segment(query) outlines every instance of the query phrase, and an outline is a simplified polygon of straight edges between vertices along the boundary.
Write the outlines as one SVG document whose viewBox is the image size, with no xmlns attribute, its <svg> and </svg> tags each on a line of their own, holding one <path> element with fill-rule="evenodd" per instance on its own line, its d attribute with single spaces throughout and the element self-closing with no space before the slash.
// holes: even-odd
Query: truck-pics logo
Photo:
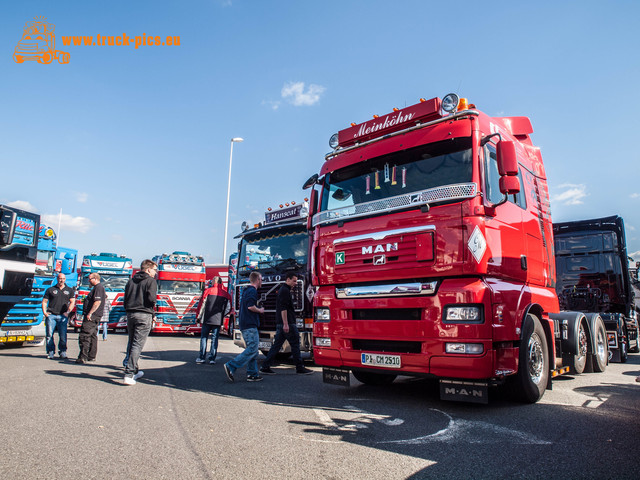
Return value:
<svg viewBox="0 0 640 480">
<path fill-rule="evenodd" d="M 16 63 L 22 63 L 25 61 L 36 61 L 41 64 L 50 64 L 55 59 L 61 64 L 69 64 L 70 54 L 56 49 L 55 34 L 55 25 L 43 21 L 47 19 L 43 17 L 34 17 L 34 21 L 28 22 L 25 24 L 22 37 L 19 41 L 14 50 L 13 58 Z"/>
</svg>

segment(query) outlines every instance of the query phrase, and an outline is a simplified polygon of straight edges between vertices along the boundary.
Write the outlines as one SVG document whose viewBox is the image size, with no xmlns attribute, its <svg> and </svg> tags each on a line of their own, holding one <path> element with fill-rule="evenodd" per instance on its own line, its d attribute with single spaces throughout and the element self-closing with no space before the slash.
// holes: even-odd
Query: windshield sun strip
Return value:
<svg viewBox="0 0 640 480">
<path fill-rule="evenodd" d="M 478 188 L 475 182 L 456 184 L 436 187 L 421 191 L 372 201 L 326 211 L 318 213 L 313 216 L 312 227 L 321 224 L 338 221 L 344 218 L 355 218 L 377 213 L 387 212 L 439 202 L 472 198 L 477 195 Z"/>
</svg>

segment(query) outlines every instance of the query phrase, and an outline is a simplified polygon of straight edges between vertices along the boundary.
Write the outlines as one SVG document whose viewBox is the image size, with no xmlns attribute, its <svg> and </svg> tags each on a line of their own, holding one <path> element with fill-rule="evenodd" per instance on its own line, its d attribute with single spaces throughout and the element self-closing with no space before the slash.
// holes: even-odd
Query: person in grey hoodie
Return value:
<svg viewBox="0 0 640 480">
<path fill-rule="evenodd" d="M 130 279 L 125 287 L 124 304 L 127 315 L 127 327 L 129 339 L 127 349 L 127 359 L 125 370 L 124 385 L 135 385 L 137 380 L 143 376 L 144 372 L 138 369 L 138 363 L 140 355 L 152 326 L 157 292 L 157 283 L 155 279 L 157 272 L 157 264 L 151 260 L 146 259 L 141 264 L 141 270 Z"/>
</svg>

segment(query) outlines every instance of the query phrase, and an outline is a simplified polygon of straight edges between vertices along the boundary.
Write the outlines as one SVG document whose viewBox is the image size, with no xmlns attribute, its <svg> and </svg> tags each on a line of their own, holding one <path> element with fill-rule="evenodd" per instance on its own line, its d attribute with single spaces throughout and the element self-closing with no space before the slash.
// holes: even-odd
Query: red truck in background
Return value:
<svg viewBox="0 0 640 480">
<path fill-rule="evenodd" d="M 347 128 L 332 136 L 323 167 L 304 184 L 312 189 L 308 227 L 312 233 L 311 260 L 312 282 L 318 288 L 314 298 L 314 359 L 323 369 L 324 382 L 349 385 L 351 371 L 356 379 L 367 384 L 387 384 L 400 375 L 439 378 L 441 399 L 487 403 L 489 387 L 507 383 L 518 400 L 536 403 L 552 385 L 552 377 L 570 371 L 605 370 L 608 356 L 604 323 L 597 313 L 561 312 L 555 289 L 554 243 L 546 176 L 540 150 L 531 143 L 532 124 L 527 117 L 490 117 L 453 93 L 441 99 L 436 97 Z M 579 354 L 577 336 L 583 330 L 587 335 L 586 362 Z"/>
</svg>

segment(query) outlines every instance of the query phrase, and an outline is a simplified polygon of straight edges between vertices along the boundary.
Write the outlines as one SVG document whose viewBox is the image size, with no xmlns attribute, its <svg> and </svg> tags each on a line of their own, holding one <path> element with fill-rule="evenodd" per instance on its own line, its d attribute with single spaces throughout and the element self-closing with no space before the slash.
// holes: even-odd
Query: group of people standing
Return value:
<svg viewBox="0 0 640 480">
<path fill-rule="evenodd" d="M 139 358 L 152 326 L 157 292 L 157 284 L 155 278 L 157 271 L 157 264 L 151 260 L 144 260 L 139 271 L 129 280 L 125 288 L 124 304 L 127 315 L 128 342 L 124 365 L 125 369 L 124 384 L 133 385 L 145 373 L 138 368 Z M 66 276 L 61 273 L 57 277 L 58 283 L 45 291 L 42 305 L 46 329 L 46 349 L 48 358 L 54 359 L 56 349 L 54 334 L 57 330 L 59 336 L 58 349 L 60 358 L 67 359 L 67 338 L 68 316 L 75 306 L 75 290 L 65 284 Z M 109 304 L 105 290 L 100 281 L 100 274 L 91 272 L 88 279 L 92 287 L 83 304 L 84 316 L 79 335 L 79 353 L 76 363 L 82 364 L 95 360 L 97 353 L 98 327 L 103 317 L 108 315 Z"/>
<path fill-rule="evenodd" d="M 246 344 L 245 350 L 223 366 L 228 379 L 233 382 L 236 370 L 247 365 L 247 381 L 256 382 L 263 379 L 260 373 L 268 375 L 276 374 L 270 367 L 285 341 L 289 342 L 296 367 L 296 372 L 300 374 L 310 374 L 314 372 L 304 366 L 300 351 L 300 341 L 290 289 L 297 283 L 297 274 L 289 272 L 277 295 L 276 308 L 277 329 L 273 344 L 259 372 L 257 363 L 259 336 L 260 315 L 264 313 L 264 308 L 258 305 L 258 290 L 263 282 L 259 272 L 252 272 L 249 277 L 250 285 L 244 289 L 239 310 L 239 327 Z M 145 373 L 137 367 L 140 355 L 152 327 L 157 293 L 157 264 L 151 260 L 144 260 L 139 271 L 127 282 L 124 295 L 124 305 L 127 315 L 128 342 L 124 363 L 124 385 L 134 385 Z M 220 277 L 214 277 L 211 287 L 205 289 L 198 304 L 197 321 L 202 324 L 199 355 L 196 359 L 196 364 L 215 364 L 218 349 L 219 331 L 224 317 L 230 312 L 232 298 L 224 288 Z M 58 350 L 61 358 L 66 359 L 68 314 L 75 307 L 75 290 L 65 284 L 66 278 L 62 273 L 57 276 L 58 283 L 46 290 L 42 304 L 46 327 L 46 349 L 48 358 L 53 359 L 55 354 L 54 332 L 58 331 L 59 337 Z M 92 273 L 88 277 L 92 287 L 83 304 L 85 314 L 79 336 L 80 353 L 75 363 L 81 364 L 95 360 L 97 353 L 98 327 L 103 316 L 108 317 L 108 302 L 105 288 L 100 284 L 100 274 Z M 208 358 L 206 349 L 210 336 L 211 341 Z"/>
</svg>

